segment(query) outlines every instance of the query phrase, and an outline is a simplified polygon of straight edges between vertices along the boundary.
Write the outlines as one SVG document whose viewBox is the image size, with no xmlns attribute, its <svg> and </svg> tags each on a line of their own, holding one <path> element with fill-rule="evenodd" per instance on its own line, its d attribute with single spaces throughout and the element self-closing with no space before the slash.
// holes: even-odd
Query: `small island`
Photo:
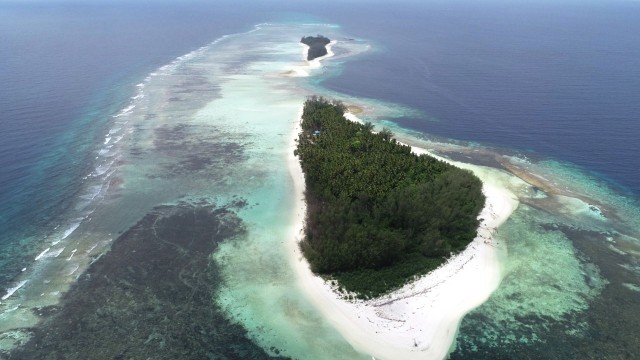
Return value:
<svg viewBox="0 0 640 360">
<path fill-rule="evenodd" d="M 307 60 L 312 60 L 316 58 L 324 56 L 328 54 L 326 47 L 331 41 L 327 38 L 321 35 L 314 36 L 310 36 L 302 37 L 301 42 L 309 47 L 307 56 Z"/>
<path fill-rule="evenodd" d="M 349 121 L 344 116 L 346 108 L 343 104 L 318 97 L 310 97 L 304 104 L 301 127 L 295 152 L 299 159 L 306 183 L 305 197 L 307 208 L 304 238 L 299 245 L 313 272 L 331 280 L 347 298 L 356 297 L 362 299 L 376 297 L 394 290 L 441 265 L 451 254 L 461 251 L 475 238 L 480 221 L 477 217 L 485 203 L 481 181 L 472 173 L 425 155 L 415 155 L 409 146 L 398 143 L 386 129 L 378 133 L 372 133 L 373 126 L 369 123 L 361 124 Z"/>
</svg>

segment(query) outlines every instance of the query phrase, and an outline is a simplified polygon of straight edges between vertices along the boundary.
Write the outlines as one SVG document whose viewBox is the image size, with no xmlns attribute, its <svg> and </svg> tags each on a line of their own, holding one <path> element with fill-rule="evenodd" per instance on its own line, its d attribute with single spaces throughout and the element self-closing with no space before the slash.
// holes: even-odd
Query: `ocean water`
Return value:
<svg viewBox="0 0 640 360">
<path fill-rule="evenodd" d="M 214 233 L 215 247 L 202 248 L 194 242 L 174 248 L 186 258 L 190 251 L 207 251 L 209 288 L 196 298 L 211 306 L 204 318 L 222 325 L 198 331 L 227 346 L 206 350 L 219 356 L 318 358 L 366 358 L 324 320 L 295 285 L 285 248 L 294 210 L 292 187 L 286 165 L 293 125 L 306 95 L 321 94 L 364 107 L 362 118 L 392 129 L 400 139 L 450 158 L 481 165 L 489 172 L 525 179 L 530 185 L 513 187 L 522 204 L 499 232 L 504 281 L 490 299 L 463 319 L 451 358 L 629 358 L 638 352 L 640 270 L 640 191 L 636 116 L 640 102 L 638 19 L 640 6 L 634 3 L 510 4 L 495 2 L 435 2 L 395 5 L 343 3 L 320 9 L 304 3 L 239 7 L 231 3 L 183 5 L 65 4 L 32 5 L 0 4 L 0 126 L 0 198 L 4 205 L 0 211 L 0 284 L 6 291 L 0 303 L 0 348 L 6 349 L 38 341 L 46 353 L 72 358 L 65 344 L 72 331 L 57 320 L 72 306 L 83 303 L 82 314 L 134 311 L 134 303 L 153 314 L 160 309 L 164 288 L 138 288 L 132 274 L 158 271 L 157 282 L 188 290 L 203 282 L 199 269 L 190 267 L 178 276 L 156 265 L 173 249 L 170 245 L 136 259 L 140 268 L 129 273 L 111 270 L 117 253 L 141 241 L 159 241 L 165 247 L 185 228 L 200 227 L 200 216 L 217 226 L 202 230 Z M 288 70 L 302 58 L 299 37 L 317 32 L 338 40 L 334 58 L 305 78 L 287 77 Z M 161 317 L 150 317 L 143 328 L 134 321 L 121 327 L 141 334 L 141 345 L 162 353 Z M 76 352 L 99 342 L 105 355 L 125 351 L 98 331 L 76 343 Z M 110 305 L 83 302 L 82 297 L 114 284 L 123 294 Z M 90 278 L 114 278 L 110 284 L 95 286 Z M 86 317 L 99 331 L 110 323 Z"/>
<path fill-rule="evenodd" d="M 214 23 L 207 20 L 219 11 L 186 6 L 178 7 L 165 6 L 163 11 L 155 11 L 144 5 L 129 5 L 29 4 L 3 3 L 0 13 L 1 62 L 0 67 L 2 126 L 0 146 L 0 199 L 4 205 L 0 215 L 1 241 L 5 249 L 0 256 L 0 266 L 7 264 L 0 273 L 4 284 L 29 262 L 33 246 L 40 247 L 43 235 L 49 238 L 63 237 L 66 231 L 71 229 L 74 222 L 60 217 L 77 196 L 92 197 L 92 193 L 81 194 L 83 177 L 92 172 L 99 149 L 96 144 L 104 142 L 105 133 L 111 130 L 113 116 L 129 105 L 129 98 L 136 95 L 136 87 L 151 71 L 235 29 L 239 31 L 255 24 L 254 18 L 243 25 L 223 17 Z M 187 18 L 193 21 L 189 27 L 183 26 Z"/>
</svg>

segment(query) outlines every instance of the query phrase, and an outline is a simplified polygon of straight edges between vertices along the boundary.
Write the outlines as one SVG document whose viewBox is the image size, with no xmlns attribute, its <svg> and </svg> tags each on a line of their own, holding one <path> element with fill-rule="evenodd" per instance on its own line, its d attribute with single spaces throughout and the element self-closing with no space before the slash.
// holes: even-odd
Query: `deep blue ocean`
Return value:
<svg viewBox="0 0 640 360">
<path fill-rule="evenodd" d="M 366 15 L 349 17 L 337 21 L 352 33 L 365 33 L 380 44 L 381 50 L 346 68 L 343 75 L 327 82 L 328 87 L 362 96 L 386 99 L 423 110 L 426 116 L 420 119 L 401 119 L 400 125 L 440 136 L 535 152 L 574 163 L 607 178 L 637 195 L 640 194 L 640 157 L 640 143 L 634 140 L 640 129 L 637 115 L 640 111 L 640 41 L 638 37 L 640 6 L 633 2 L 616 2 L 556 4 L 530 2 L 496 3 L 482 2 L 459 2 L 366 9 Z"/>
<path fill-rule="evenodd" d="M 0 241 L 9 251 L 0 253 L 0 264 L 9 264 L 9 270 L 2 272 L 2 283 L 13 277 L 26 247 L 28 249 L 33 238 L 56 224 L 56 216 L 69 206 L 83 176 L 91 169 L 97 143 L 102 141 L 111 117 L 125 106 L 134 92 L 136 84 L 154 69 L 225 34 L 246 30 L 264 18 L 256 14 L 244 15 L 239 8 L 221 9 L 217 6 L 181 6 L 142 4 L 35 3 L 31 4 L 0 3 L 0 113 L 0 200 L 4 205 L 0 213 Z"/>
<path fill-rule="evenodd" d="M 256 4 L 232 2 L 195 2 L 183 5 L 149 2 L 134 4 L 126 3 L 0 2 L 0 214 L 0 288 L 5 288 L 34 257 L 41 241 L 61 223 L 59 216 L 71 207 L 86 174 L 94 167 L 93 161 L 115 114 L 127 105 L 139 82 L 155 69 L 226 34 L 244 32 L 261 22 L 322 22 L 338 24 L 344 32 L 372 41 L 374 50 L 345 65 L 339 74 L 322 82 L 322 86 L 345 94 L 397 103 L 420 111 L 419 115 L 393 119 L 399 126 L 437 137 L 492 146 L 531 157 L 570 162 L 632 200 L 640 197 L 640 3 L 627 1 L 577 3 L 482 1 L 468 1 L 389 4 L 359 1 L 317 4 L 313 2 Z"/>
</svg>

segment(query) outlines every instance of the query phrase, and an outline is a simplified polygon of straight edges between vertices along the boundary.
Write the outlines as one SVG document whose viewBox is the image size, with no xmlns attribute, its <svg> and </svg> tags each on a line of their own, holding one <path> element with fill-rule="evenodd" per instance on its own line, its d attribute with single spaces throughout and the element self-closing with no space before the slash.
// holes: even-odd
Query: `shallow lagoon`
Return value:
<svg viewBox="0 0 640 360">
<path fill-rule="evenodd" d="M 506 357 L 529 352 L 570 358 L 595 353 L 590 345 L 622 356 L 638 349 L 635 340 L 623 335 L 613 339 L 605 334 L 623 325 L 623 334 L 637 334 L 637 322 L 632 321 L 637 306 L 639 238 L 636 224 L 640 223 L 638 204 L 614 192 L 606 184 L 567 164 L 545 159 L 532 159 L 513 152 L 434 138 L 396 126 L 392 119 L 419 115 L 419 111 L 371 99 L 358 99 L 324 89 L 317 79 L 338 75 L 343 61 L 359 61 L 368 47 L 367 41 L 348 38 L 336 25 L 261 24 L 250 32 L 227 36 L 154 71 L 139 86 L 130 103 L 115 116 L 96 153 L 95 164 L 67 215 L 68 221 L 39 249 L 37 260 L 23 272 L 2 301 L 3 346 L 24 342 L 30 330 L 9 330 L 32 326 L 39 317 L 52 315 L 44 310 L 57 303 L 64 291 L 117 239 L 159 205 L 176 206 L 182 202 L 204 206 L 238 202 L 236 212 L 247 232 L 233 241 L 221 242 L 210 260 L 220 268 L 220 286 L 210 304 L 247 331 L 247 338 L 270 354 L 303 358 L 363 358 L 324 321 L 294 284 L 286 256 L 285 244 L 292 217 L 292 186 L 286 166 L 293 126 L 305 96 L 312 93 L 337 98 L 366 109 L 359 117 L 390 128 L 405 142 L 434 151 L 439 155 L 492 168 L 508 177 L 510 172 L 528 181 L 532 186 L 515 189 L 522 204 L 498 234 L 504 263 L 502 284 L 489 301 L 463 319 L 453 358 L 463 358 L 492 353 Z M 302 52 L 298 34 L 322 33 L 339 41 L 334 50 L 337 55 L 322 68 L 310 70 L 310 78 L 286 76 L 292 64 L 301 64 Z"/>
</svg>

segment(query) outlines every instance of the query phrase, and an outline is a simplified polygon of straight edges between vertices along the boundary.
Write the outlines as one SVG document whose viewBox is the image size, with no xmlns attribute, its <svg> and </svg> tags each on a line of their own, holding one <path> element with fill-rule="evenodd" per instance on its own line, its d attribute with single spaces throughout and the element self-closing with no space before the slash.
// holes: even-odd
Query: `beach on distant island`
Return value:
<svg viewBox="0 0 640 360">
<path fill-rule="evenodd" d="M 291 261 L 297 275 L 298 284 L 328 321 L 358 350 L 381 359 L 409 359 L 442 358 L 446 356 L 455 337 L 458 326 L 464 315 L 484 302 L 500 283 L 499 246 L 493 236 L 500 226 L 518 206 L 518 199 L 506 187 L 507 183 L 515 181 L 513 176 L 491 169 L 478 166 L 458 163 L 453 164 L 473 171 L 483 182 L 483 191 L 487 200 L 480 216 L 482 220 L 476 238 L 460 253 L 452 257 L 442 266 L 416 281 L 379 298 L 365 301 L 351 301 L 343 299 L 327 281 L 312 273 L 308 263 L 300 251 L 298 243 L 304 235 L 304 225 L 306 213 L 304 175 L 294 151 L 296 145 L 295 141 L 300 131 L 301 107 L 291 139 L 288 163 L 290 173 L 293 179 L 296 197 L 294 221 L 289 242 Z M 354 113 L 363 111 L 359 106 L 351 105 L 344 117 L 352 121 L 360 121 Z M 411 147 L 414 154 L 431 154 L 425 149 Z M 320 66 L 320 61 L 332 56 L 330 51 L 325 57 L 314 60 L 313 67 Z M 517 186 L 525 186 L 522 181 Z"/>
<path fill-rule="evenodd" d="M 283 75 L 293 77 L 306 77 L 310 75 L 309 72 L 312 69 L 318 69 L 321 65 L 321 60 L 334 56 L 334 54 L 331 50 L 332 46 L 336 44 L 336 40 L 331 40 L 329 44 L 326 45 L 327 54 L 323 56 L 315 58 L 311 60 L 307 60 L 307 54 L 310 48 L 309 46 L 303 43 L 299 43 L 302 47 L 302 55 L 304 60 L 304 64 L 298 64 L 291 66 L 289 70 L 283 73 Z"/>
</svg>

